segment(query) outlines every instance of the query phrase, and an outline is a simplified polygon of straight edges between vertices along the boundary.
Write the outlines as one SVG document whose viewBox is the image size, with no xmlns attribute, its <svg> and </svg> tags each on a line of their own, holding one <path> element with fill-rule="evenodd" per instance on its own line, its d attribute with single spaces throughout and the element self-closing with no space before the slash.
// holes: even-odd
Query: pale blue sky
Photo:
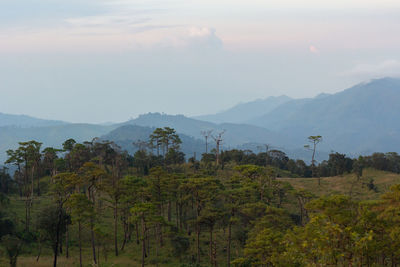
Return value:
<svg viewBox="0 0 400 267">
<path fill-rule="evenodd" d="M 386 76 L 398 76 L 400 72 L 400 2 L 389 0 L 354 0 L 320 1 L 274 0 L 270 1 L 252 0 L 202 0 L 1 0 L 0 8 L 0 112 L 21 114 L 79 122 L 123 121 L 142 113 L 159 111 L 174 114 L 196 115 L 215 112 L 228 108 L 238 102 L 285 94 L 294 97 L 309 97 L 324 92 L 336 92 L 364 80 Z"/>
</svg>

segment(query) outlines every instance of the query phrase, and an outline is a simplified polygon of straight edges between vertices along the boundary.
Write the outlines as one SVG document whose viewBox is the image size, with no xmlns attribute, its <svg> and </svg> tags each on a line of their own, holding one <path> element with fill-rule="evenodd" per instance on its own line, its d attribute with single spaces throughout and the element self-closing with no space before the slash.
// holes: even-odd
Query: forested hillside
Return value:
<svg viewBox="0 0 400 267">
<path fill-rule="evenodd" d="M 4 170 L 0 171 L 0 242 L 4 252 L 0 257 L 1 266 L 210 266 L 396 266 L 400 259 L 400 254 L 397 249 L 400 216 L 398 212 L 400 189 L 400 156 L 396 153 L 378 153 L 354 159 L 339 153 L 331 153 L 328 160 L 310 165 L 301 160 L 289 158 L 284 152 L 272 149 L 258 154 L 244 150 L 220 150 L 218 146 L 213 150 L 186 161 L 182 149 L 184 141 L 173 128 L 166 127 L 153 129 L 134 126 L 125 126 L 110 136 L 121 140 L 135 130 L 149 141 L 135 142 L 136 151 L 132 157 L 121 149 L 116 143 L 100 139 L 79 143 L 72 139 L 65 140 L 60 149 L 44 147 L 37 141 L 20 142 L 18 148 L 8 151 L 7 165 L 16 167 L 16 171 L 11 175 Z"/>
</svg>

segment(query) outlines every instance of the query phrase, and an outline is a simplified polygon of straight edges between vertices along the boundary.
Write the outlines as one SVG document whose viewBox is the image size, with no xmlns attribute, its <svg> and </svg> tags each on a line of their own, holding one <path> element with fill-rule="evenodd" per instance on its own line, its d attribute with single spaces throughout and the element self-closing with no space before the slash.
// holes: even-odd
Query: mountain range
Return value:
<svg viewBox="0 0 400 267">
<path fill-rule="evenodd" d="M 321 144 L 321 148 L 349 153 L 370 153 L 376 151 L 400 151 L 400 127 L 399 123 L 400 113 L 400 79 L 385 78 L 357 85 L 339 93 L 306 101 L 297 100 L 286 103 L 260 117 L 252 119 L 250 123 L 276 131 L 290 133 L 290 137 L 298 142 L 311 134 L 318 134 L 323 136 L 325 141 Z"/>
<path fill-rule="evenodd" d="M 178 132 L 198 139 L 204 139 L 201 131 L 206 131 L 211 130 L 214 136 L 224 131 L 223 138 L 223 143 L 226 148 L 232 148 L 242 144 L 251 143 L 261 143 L 270 142 L 280 146 L 287 144 L 293 145 L 289 138 L 285 138 L 285 136 L 255 125 L 246 124 L 224 123 L 219 124 L 186 117 L 183 115 L 171 115 L 156 113 L 150 113 L 141 115 L 137 118 L 124 123 L 121 125 L 135 125 L 147 127 L 163 127 L 167 126 L 173 128 Z"/>
<path fill-rule="evenodd" d="M 36 140 L 44 143 L 44 146 L 60 147 L 62 142 L 69 138 L 73 138 L 80 142 L 98 137 L 114 141 L 132 153 L 135 149 L 132 143 L 139 139 L 144 140 L 157 127 L 171 126 L 179 133 L 184 142 L 183 151 L 190 156 L 195 152 L 199 154 L 204 152 L 204 137 L 201 132 L 211 130 L 214 135 L 223 132 L 223 148 L 250 148 L 256 150 L 263 144 L 283 150 L 293 157 L 307 159 L 310 153 L 303 148 L 309 135 L 323 135 L 323 142 L 318 145 L 318 156 L 321 161 L 333 150 L 353 156 L 375 152 L 400 152 L 400 124 L 398 123 L 400 115 L 400 79 L 384 78 L 362 83 L 335 94 L 321 94 L 313 98 L 293 99 L 286 96 L 273 97 L 240 104 L 219 113 L 189 118 L 183 115 L 172 115 L 156 113 L 148 113 L 123 123 L 104 125 L 67 123 L 69 122 L 44 120 L 22 115 L 0 114 L 0 162 L 5 160 L 5 150 L 17 147 L 19 141 Z M 209 139 L 211 147 L 214 141 Z"/>
<path fill-rule="evenodd" d="M 274 108 L 262 114 L 253 114 L 253 117 L 241 122 L 265 128 L 278 133 L 283 133 L 299 146 L 311 135 L 322 135 L 324 140 L 320 145 L 321 149 L 327 151 L 337 151 L 349 154 L 366 154 L 378 151 L 386 152 L 391 151 L 400 151 L 400 126 L 398 122 L 400 115 L 400 79 L 392 78 L 383 78 L 361 83 L 350 88 L 335 94 L 321 94 L 314 98 L 296 99 L 285 101 Z M 230 116 L 225 111 L 223 116 Z M 235 111 L 235 107 L 229 110 Z M 219 113 L 213 115 L 218 117 Z M 231 115 L 236 114 L 232 111 Z"/>
<path fill-rule="evenodd" d="M 54 120 L 50 120 L 40 119 L 25 115 L 17 115 L 1 113 L 0 111 L 0 127 L 5 126 L 12 126 L 25 128 L 28 127 L 33 127 L 52 126 L 66 124 L 66 122 Z"/>
<path fill-rule="evenodd" d="M 193 118 L 201 120 L 208 121 L 216 123 L 245 123 L 251 120 L 256 116 L 260 116 L 269 112 L 281 105 L 294 99 L 287 96 L 283 95 L 276 97 L 272 96 L 265 99 L 257 99 L 257 100 L 245 103 L 240 103 L 231 108 L 221 112 L 215 114 L 199 116 L 193 117 Z"/>
</svg>

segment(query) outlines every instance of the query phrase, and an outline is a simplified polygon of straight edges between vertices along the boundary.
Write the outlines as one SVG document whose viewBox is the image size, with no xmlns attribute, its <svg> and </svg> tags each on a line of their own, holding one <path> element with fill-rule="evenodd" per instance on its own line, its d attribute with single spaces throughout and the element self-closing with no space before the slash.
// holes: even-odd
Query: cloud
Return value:
<svg viewBox="0 0 400 267">
<path fill-rule="evenodd" d="M 122 15 L 115 14 L 111 15 L 92 16 L 73 18 L 69 18 L 65 20 L 69 25 L 76 27 L 95 27 L 99 26 L 103 27 L 105 26 L 109 27 L 118 26 L 130 26 L 139 24 L 147 22 L 151 20 L 150 18 L 140 18 L 134 17 L 127 15 Z"/>
<path fill-rule="evenodd" d="M 400 61 L 393 59 L 389 59 L 375 64 L 359 64 L 357 65 L 353 68 L 343 73 L 341 75 L 348 76 L 367 77 L 371 78 L 375 78 L 387 76 L 400 76 Z"/>
<path fill-rule="evenodd" d="M 309 46 L 309 51 L 314 54 L 319 54 L 319 50 L 316 46 L 312 45 Z"/>
<path fill-rule="evenodd" d="M 216 35 L 216 30 L 212 28 L 202 27 L 193 27 L 189 29 L 189 33 L 187 38 L 187 42 L 189 46 L 196 47 L 196 46 L 212 48 L 222 48 L 223 43 L 221 39 Z"/>
<path fill-rule="evenodd" d="M 206 27 L 191 27 L 185 28 L 180 33 L 169 36 L 164 38 L 158 45 L 165 48 L 178 48 L 201 49 L 221 49 L 223 46 L 223 42 L 216 34 L 216 30 L 212 28 Z"/>
</svg>

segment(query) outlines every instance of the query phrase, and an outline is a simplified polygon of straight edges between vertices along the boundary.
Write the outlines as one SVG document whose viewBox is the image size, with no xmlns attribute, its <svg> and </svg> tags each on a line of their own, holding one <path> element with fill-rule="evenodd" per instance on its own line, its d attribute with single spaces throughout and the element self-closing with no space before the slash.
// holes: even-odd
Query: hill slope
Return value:
<svg viewBox="0 0 400 267">
<path fill-rule="evenodd" d="M 0 113 L 0 127 L 6 126 L 27 127 L 35 127 L 52 126 L 57 125 L 66 124 L 66 122 L 53 120 L 47 120 L 36 118 L 30 116 L 24 115 L 16 115 L 10 114 Z"/>
<path fill-rule="evenodd" d="M 364 170 L 362 179 L 358 180 L 354 174 L 348 174 L 341 176 L 321 178 L 321 186 L 318 185 L 318 178 L 278 178 L 279 180 L 288 182 L 296 189 L 303 189 L 313 193 L 314 194 L 319 197 L 339 194 L 346 195 L 350 195 L 354 198 L 360 200 L 366 200 L 379 199 L 381 195 L 389 190 L 391 186 L 399 183 L 400 178 L 400 174 L 373 169 L 369 168 Z M 372 179 L 373 183 L 376 187 L 376 190 L 370 190 L 367 185 Z"/>
<path fill-rule="evenodd" d="M 224 146 L 235 147 L 247 143 L 272 143 L 281 146 L 285 145 L 288 146 L 292 144 L 292 142 L 282 134 L 278 134 L 258 126 L 243 124 L 235 124 L 229 123 L 217 124 L 189 118 L 182 115 L 168 115 L 157 113 L 147 113 L 149 114 L 142 115 L 135 119 L 124 123 L 126 125 L 136 125 L 148 127 L 164 127 L 166 126 L 174 128 L 177 132 L 199 139 L 203 140 L 203 136 L 201 135 L 201 131 L 208 130 L 213 130 L 213 134 L 216 134 L 225 130 L 223 137 L 224 141 Z"/>
<path fill-rule="evenodd" d="M 229 109 L 215 114 L 198 116 L 193 118 L 197 119 L 217 123 L 225 123 L 223 122 L 232 123 L 244 123 L 269 112 L 281 105 L 293 99 L 290 98 L 290 97 L 284 95 L 276 97 L 269 97 L 265 99 L 260 99 L 253 101 L 245 103 L 241 103 Z"/>
</svg>

